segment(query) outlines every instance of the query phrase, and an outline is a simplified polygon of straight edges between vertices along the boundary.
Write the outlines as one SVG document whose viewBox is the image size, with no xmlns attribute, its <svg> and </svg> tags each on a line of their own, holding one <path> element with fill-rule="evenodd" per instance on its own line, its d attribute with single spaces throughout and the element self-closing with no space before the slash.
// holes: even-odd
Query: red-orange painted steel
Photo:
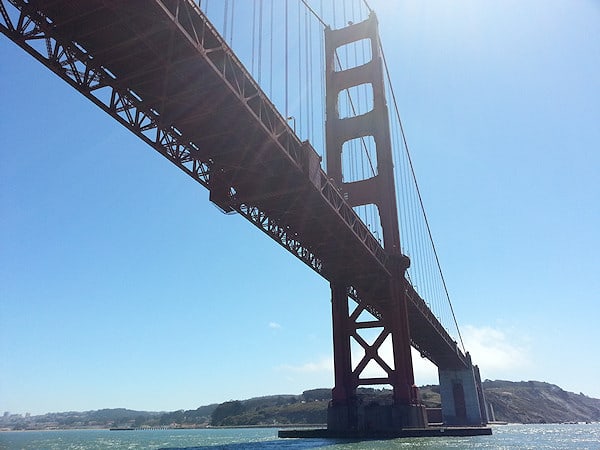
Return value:
<svg viewBox="0 0 600 450">
<path fill-rule="evenodd" d="M 329 281 L 345 280 L 348 293 L 376 316 L 384 317 L 393 265 L 387 253 L 356 215 L 336 184 L 316 164 L 318 157 L 309 143 L 301 143 L 287 123 L 197 6 L 190 0 L 51 0 L 28 2 L 21 0 L 0 0 L 0 31 L 186 173 L 211 191 L 211 199 L 225 211 L 236 211 Z M 411 343 L 440 367 L 464 367 L 464 356 L 416 292 L 407 283 L 408 313 Z"/>
<path fill-rule="evenodd" d="M 372 346 L 365 346 L 365 356 L 354 369 L 345 363 L 350 357 L 350 340 L 358 338 L 356 331 L 357 324 L 349 316 L 348 308 L 343 309 L 338 305 L 343 302 L 338 291 L 341 286 L 353 284 L 353 280 L 337 279 L 332 283 L 335 375 L 333 402 L 345 404 L 354 397 L 359 386 L 376 383 L 392 385 L 395 405 L 410 405 L 418 403 L 418 395 L 414 383 L 408 315 L 405 272 L 409 264 L 408 258 L 401 253 L 388 111 L 385 99 L 385 90 L 377 21 L 373 12 L 367 20 L 336 30 L 327 28 L 325 33 L 326 89 L 326 134 L 328 175 L 344 194 L 350 204 L 356 206 L 367 204 L 377 205 L 383 231 L 384 249 L 388 256 L 391 277 L 382 282 L 380 303 L 376 306 L 382 312 L 381 325 L 392 334 L 393 362 L 389 365 L 382 361 L 379 351 L 384 342 L 383 338 L 375 341 Z M 344 143 L 352 139 L 366 139 L 369 135 L 374 139 L 377 158 L 377 172 L 371 177 L 349 183 L 344 181 L 342 157 Z M 340 92 L 364 84 L 371 85 L 373 94 L 373 109 L 365 114 L 341 118 L 338 109 L 338 100 Z M 338 47 L 366 40 L 370 43 L 372 59 L 359 66 L 345 69 L 336 68 Z M 387 375 L 375 380 L 361 376 L 367 364 L 372 361 Z"/>
</svg>

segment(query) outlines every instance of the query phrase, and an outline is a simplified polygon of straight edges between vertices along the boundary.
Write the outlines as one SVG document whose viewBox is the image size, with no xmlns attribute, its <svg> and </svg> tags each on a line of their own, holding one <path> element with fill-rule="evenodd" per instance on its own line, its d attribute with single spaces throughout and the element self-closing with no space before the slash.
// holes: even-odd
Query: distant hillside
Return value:
<svg viewBox="0 0 600 450">
<path fill-rule="evenodd" d="M 52 413 L 38 416 L 0 415 L 0 430 L 132 427 L 133 428 L 156 427 L 175 427 L 188 428 L 212 426 L 265 426 L 295 424 L 313 425 L 326 423 L 327 409 L 331 396 L 331 389 L 315 389 L 306 391 L 299 395 L 275 395 L 202 406 L 194 410 L 182 410 L 170 412 L 148 412 L 123 409 L 107 409 L 95 411 Z M 554 423 L 587 421 L 594 422 L 600 421 L 600 400 L 564 391 L 560 387 L 547 383 L 535 381 L 519 382 L 485 380 L 483 384 L 486 397 L 494 410 L 496 420 L 514 423 Z M 391 390 L 359 389 L 359 394 L 363 403 L 376 402 L 380 404 L 391 401 Z M 422 401 L 429 407 L 440 407 L 439 386 L 422 386 L 420 390 Z"/>
<path fill-rule="evenodd" d="M 302 395 L 270 396 L 241 401 L 231 401 L 220 404 L 213 412 L 211 418 L 211 426 L 230 426 L 288 424 L 322 424 L 327 422 L 327 407 L 331 394 L 331 389 L 318 389 L 310 391 L 305 391 Z"/>
<path fill-rule="evenodd" d="M 492 405 L 497 420 L 518 423 L 559 423 L 563 422 L 600 421 L 600 400 L 588 397 L 582 394 L 576 394 L 564 391 L 558 386 L 543 382 L 533 381 L 524 382 L 494 381 L 485 380 L 483 384 L 487 402 Z"/>
<path fill-rule="evenodd" d="M 129 410 L 121 408 L 111 409 L 104 409 L 95 411 L 50 413 L 42 415 L 32 416 L 13 415 L 7 414 L 0 416 L 0 430 L 35 430 L 105 428 L 146 428 L 175 426 L 180 427 L 196 427 L 208 425 L 213 411 L 218 405 L 214 404 L 200 407 L 195 410 L 166 412 L 153 412 Z"/>
<path fill-rule="evenodd" d="M 600 399 L 591 398 L 584 395 L 567 392 L 555 385 L 538 381 L 518 382 L 486 380 L 483 385 L 487 401 L 492 405 L 496 420 L 514 423 L 553 423 L 593 421 L 600 421 Z M 235 426 L 279 423 L 310 424 L 326 423 L 326 414 L 330 396 L 330 389 L 318 389 L 304 392 L 301 396 L 280 396 L 223 403 L 213 411 L 211 424 L 215 426 Z M 428 407 L 441 407 L 441 400 L 438 386 L 421 386 L 420 391 L 423 403 Z M 361 389 L 360 393 L 363 403 L 375 402 L 382 403 L 390 401 L 391 394 L 390 390 Z"/>
<path fill-rule="evenodd" d="M 48 413 L 43 415 L 31 416 L 11 415 L 7 413 L 0 417 L 0 430 L 28 430 L 61 429 L 105 428 L 127 426 L 141 426 L 148 423 L 154 423 L 158 424 L 160 417 L 163 413 L 156 412 L 136 411 L 120 408 L 106 409 L 93 411 L 77 412 L 70 411 L 66 412 Z"/>
</svg>

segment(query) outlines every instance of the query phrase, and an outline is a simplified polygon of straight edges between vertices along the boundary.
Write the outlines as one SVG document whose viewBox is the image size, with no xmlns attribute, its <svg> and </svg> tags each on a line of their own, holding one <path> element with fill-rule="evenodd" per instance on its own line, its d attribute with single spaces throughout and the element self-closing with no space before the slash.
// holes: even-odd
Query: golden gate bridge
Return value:
<svg viewBox="0 0 600 450">
<path fill-rule="evenodd" d="M 210 191 L 210 200 L 224 212 L 240 214 L 331 283 L 335 382 L 329 409 L 327 430 L 282 432 L 280 436 L 350 436 L 469 435 L 490 433 L 478 368 L 472 364 L 462 342 L 422 204 L 379 35 L 377 18 L 366 1 L 240 1 L 140 0 L 40 1 L 0 0 L 0 31 L 183 171 Z M 414 382 L 411 345 L 438 367 L 442 400 L 442 414 L 425 410 Z M 359 394 L 360 386 L 391 386 L 392 394 L 388 403 L 364 405 Z M 391 359 L 382 353 L 391 347 Z"/>
</svg>

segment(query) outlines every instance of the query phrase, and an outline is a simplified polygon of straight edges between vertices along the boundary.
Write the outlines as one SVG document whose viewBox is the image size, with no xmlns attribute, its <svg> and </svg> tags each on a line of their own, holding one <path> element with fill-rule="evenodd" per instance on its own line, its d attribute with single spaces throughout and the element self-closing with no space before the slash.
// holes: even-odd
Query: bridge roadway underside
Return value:
<svg viewBox="0 0 600 450">
<path fill-rule="evenodd" d="M 210 190 L 211 200 L 226 211 L 237 211 L 328 280 L 343 280 L 355 289 L 355 297 L 384 319 L 389 301 L 390 272 L 385 252 L 321 169 L 319 157 L 308 143 L 300 142 L 287 123 L 195 4 L 187 0 L 46 0 L 14 3 L 38 25 L 34 33 L 48 40 L 48 55 L 41 55 L 30 48 L 26 30 L 3 28 L 3 32 L 183 170 Z M 465 367 L 465 357 L 414 289 L 408 288 L 411 343 L 439 367 L 450 369 Z"/>
</svg>

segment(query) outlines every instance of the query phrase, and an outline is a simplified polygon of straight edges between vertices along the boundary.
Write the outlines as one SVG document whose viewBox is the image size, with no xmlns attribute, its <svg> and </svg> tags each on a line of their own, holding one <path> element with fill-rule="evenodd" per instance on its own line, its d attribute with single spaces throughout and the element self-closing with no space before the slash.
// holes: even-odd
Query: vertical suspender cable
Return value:
<svg viewBox="0 0 600 450">
<path fill-rule="evenodd" d="M 258 69 L 257 67 L 258 74 L 257 79 L 259 86 L 261 83 L 262 61 L 262 36 L 263 32 L 262 28 L 263 20 L 263 0 L 259 0 L 259 19 L 258 42 L 258 63 L 257 61 Z"/>
<path fill-rule="evenodd" d="M 304 36 L 305 68 L 305 97 L 307 102 L 306 125 L 306 131 L 305 135 L 307 139 L 311 139 L 311 130 L 310 117 L 312 106 L 311 102 L 312 94 L 311 87 L 312 87 L 310 74 L 310 70 L 312 59 L 309 53 L 309 42 L 310 38 L 309 27 L 309 18 L 307 10 L 304 8 Z"/>
<path fill-rule="evenodd" d="M 230 46 L 233 46 L 234 28 L 234 20 L 235 4 L 235 0 L 231 0 L 232 2 L 231 8 L 230 27 Z"/>
<path fill-rule="evenodd" d="M 321 39 L 320 52 L 320 72 L 321 84 L 320 82 L 321 90 L 321 102 L 319 102 L 321 106 L 321 113 L 322 117 L 321 124 L 321 130 L 323 146 L 322 149 L 322 158 L 324 162 L 324 170 L 327 170 L 326 162 L 327 160 L 327 149 L 325 141 L 326 132 L 325 125 L 326 120 L 325 103 L 325 80 L 326 72 L 325 61 L 324 38 L 322 35 Z M 319 7 L 319 16 L 323 16 L 323 0 L 320 0 Z M 319 18 L 324 25 L 323 21 Z"/>
<path fill-rule="evenodd" d="M 335 0 L 332 0 L 332 4 L 333 20 L 333 28 L 336 28 L 336 11 L 335 4 L 336 4 Z"/>
<path fill-rule="evenodd" d="M 321 101 L 316 103 L 321 106 L 319 112 L 321 119 L 321 130 L 322 156 L 324 161 L 326 161 L 325 128 L 325 85 L 325 76 L 326 70 L 325 65 L 325 58 L 323 40 L 323 35 L 319 34 L 319 70 L 321 93 Z M 324 10 L 323 0 L 319 0 L 319 14 L 308 4 L 306 0 L 300 0 L 308 12 L 314 16 L 320 23 L 324 27 L 329 26 L 322 18 Z M 306 57 L 309 65 L 308 70 L 310 74 L 310 85 L 314 86 L 312 79 L 315 75 L 312 65 L 312 58 L 308 55 L 312 56 L 313 41 L 312 38 L 311 26 L 312 22 L 309 21 L 309 37 L 310 41 Z M 314 108 L 310 107 L 309 112 L 311 125 L 314 122 Z M 312 87 L 308 90 L 311 97 L 315 88 Z M 335 3 L 332 7 L 335 8 Z"/>
<path fill-rule="evenodd" d="M 297 22 L 298 39 L 296 47 L 298 51 L 298 104 L 299 111 L 298 112 L 298 129 L 296 133 L 299 137 L 302 132 L 303 128 L 303 112 L 302 103 L 303 105 L 302 96 L 302 58 L 301 37 L 301 2 L 298 2 L 297 16 L 298 24 Z"/>
<path fill-rule="evenodd" d="M 405 134 L 400 116 L 398 107 L 394 91 L 391 88 L 392 99 L 399 124 L 403 143 L 406 152 L 407 158 L 419 203 L 423 215 L 427 233 L 431 242 L 433 252 L 437 265 L 445 293 L 449 303 L 453 319 L 456 327 L 463 351 L 466 351 L 450 298 L 445 279 L 441 270 L 441 267 L 433 239 L 427 217 L 425 213 L 423 202 L 417 182 Z M 388 82 L 391 87 L 391 79 L 385 55 L 382 49 L 382 56 Z M 381 48 L 382 48 L 381 40 L 379 43 Z"/>
<path fill-rule="evenodd" d="M 308 139 L 312 142 L 314 142 L 313 128 L 314 122 L 313 88 L 313 72 L 312 65 L 313 59 L 312 48 L 313 50 L 312 41 L 312 22 L 308 11 L 305 10 L 305 27 L 307 36 L 306 37 L 306 53 L 309 64 L 307 64 L 307 77 L 309 85 L 308 90 L 308 112 L 309 114 L 307 118 L 308 122 Z"/>
<path fill-rule="evenodd" d="M 223 23 L 224 21 L 223 28 L 223 36 L 226 41 L 227 41 L 227 33 L 228 27 L 227 29 L 228 16 L 228 12 L 229 0 L 225 0 L 224 11 L 224 16 Z M 231 40 L 229 43 L 231 47 Z"/>
<path fill-rule="evenodd" d="M 284 85 L 285 91 L 285 115 L 286 121 L 289 116 L 288 101 L 289 92 L 288 94 L 288 55 L 289 51 L 288 42 L 288 0 L 284 0 L 284 5 L 285 17 L 284 21 L 285 25 L 285 87 Z"/>
<path fill-rule="evenodd" d="M 327 25 L 323 20 L 321 16 L 322 16 L 323 12 L 323 4 L 322 0 L 320 2 L 320 11 L 318 15 L 314 10 L 306 1 L 307 0 L 300 0 L 301 2 L 306 8 L 322 25 L 326 27 Z"/>
<path fill-rule="evenodd" d="M 270 54 L 269 59 L 270 63 L 269 84 L 269 97 L 272 98 L 273 92 L 273 46 L 274 38 L 273 27 L 274 23 L 273 19 L 274 13 L 274 1 L 276 0 L 271 0 L 270 9 L 270 34 L 269 38 L 270 44 Z"/>
<path fill-rule="evenodd" d="M 252 23 L 251 42 L 251 46 L 252 50 L 251 55 L 251 73 L 255 76 L 255 61 L 256 33 L 256 3 L 254 0 L 252 3 Z"/>
</svg>

